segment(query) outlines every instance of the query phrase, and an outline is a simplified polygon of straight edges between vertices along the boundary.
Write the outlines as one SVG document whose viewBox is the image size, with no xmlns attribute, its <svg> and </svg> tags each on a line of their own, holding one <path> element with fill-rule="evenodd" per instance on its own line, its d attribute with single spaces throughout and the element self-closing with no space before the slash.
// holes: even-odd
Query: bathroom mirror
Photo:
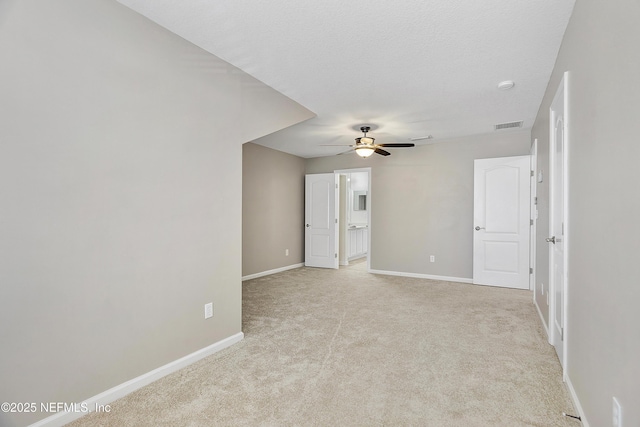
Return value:
<svg viewBox="0 0 640 427">
<path fill-rule="evenodd" d="M 356 211 L 365 211 L 367 208 L 367 192 L 365 191 L 354 191 L 353 202 L 353 210 Z"/>
</svg>

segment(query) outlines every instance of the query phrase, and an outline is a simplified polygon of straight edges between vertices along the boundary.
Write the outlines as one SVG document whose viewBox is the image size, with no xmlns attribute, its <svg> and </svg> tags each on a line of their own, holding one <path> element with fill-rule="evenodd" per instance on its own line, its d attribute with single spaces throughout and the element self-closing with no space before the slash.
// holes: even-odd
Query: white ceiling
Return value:
<svg viewBox="0 0 640 427">
<path fill-rule="evenodd" d="M 400 2 L 361 0 L 325 0 L 319 1 L 281 0 L 262 1 L 254 0 L 118 0 L 184 38 L 239 68 L 313 111 L 317 117 L 253 142 L 303 157 L 316 157 L 336 154 L 349 148 L 326 146 L 320 144 L 352 144 L 361 133 L 357 129 L 363 124 L 373 125 L 376 142 L 408 142 L 409 138 L 433 135 L 433 139 L 416 143 L 432 143 L 456 137 L 494 132 L 494 124 L 523 120 L 525 129 L 532 126 L 549 79 L 575 0 L 409 0 Z M 515 80 L 516 86 L 507 92 L 496 88 L 502 80 Z"/>
</svg>

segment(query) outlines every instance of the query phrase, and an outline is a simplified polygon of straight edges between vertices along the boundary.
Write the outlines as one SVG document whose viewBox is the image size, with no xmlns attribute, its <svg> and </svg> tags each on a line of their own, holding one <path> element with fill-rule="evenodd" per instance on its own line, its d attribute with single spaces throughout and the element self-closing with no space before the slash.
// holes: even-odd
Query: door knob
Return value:
<svg viewBox="0 0 640 427">
<path fill-rule="evenodd" d="M 553 236 L 549 238 L 544 239 L 547 241 L 545 242 L 549 242 L 555 244 L 556 242 L 555 236 Z"/>
<path fill-rule="evenodd" d="M 475 230 L 478 231 L 482 229 L 486 229 L 484 227 L 477 226 L 476 225 Z"/>
<path fill-rule="evenodd" d="M 309 226 L 310 228 L 310 224 L 306 224 L 307 229 Z"/>
</svg>

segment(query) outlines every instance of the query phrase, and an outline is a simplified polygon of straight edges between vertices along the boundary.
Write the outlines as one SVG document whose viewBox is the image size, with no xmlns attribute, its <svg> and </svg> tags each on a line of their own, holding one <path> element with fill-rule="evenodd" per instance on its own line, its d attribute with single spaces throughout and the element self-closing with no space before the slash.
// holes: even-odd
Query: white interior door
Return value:
<svg viewBox="0 0 640 427">
<path fill-rule="evenodd" d="M 537 153 L 538 141 L 536 137 L 533 142 L 531 147 L 530 154 L 531 159 L 530 166 L 530 170 L 532 171 L 530 179 L 530 232 L 529 236 L 530 240 L 529 247 L 529 264 L 530 268 L 529 281 L 529 289 L 533 291 L 533 297 L 535 302 L 536 283 L 535 285 L 536 257 L 536 228 L 538 216 L 537 205 L 537 176 Z"/>
<path fill-rule="evenodd" d="M 305 265 L 310 267 L 333 268 L 338 269 L 338 256 L 337 245 L 339 240 L 338 235 L 338 217 L 339 175 L 332 173 L 306 175 L 305 180 Z"/>
<path fill-rule="evenodd" d="M 529 289 L 530 195 L 530 156 L 518 156 L 501 158 L 474 160 L 474 226 L 473 283 L 477 284 L 524 289 Z"/>
<path fill-rule="evenodd" d="M 546 239 L 550 246 L 549 270 L 550 298 L 551 341 L 557 353 L 562 366 L 565 367 L 565 356 L 564 345 L 566 338 L 565 334 L 566 284 L 566 186 L 565 178 L 566 174 L 566 98 L 565 93 L 567 76 L 566 72 L 550 108 L 550 237 Z"/>
</svg>

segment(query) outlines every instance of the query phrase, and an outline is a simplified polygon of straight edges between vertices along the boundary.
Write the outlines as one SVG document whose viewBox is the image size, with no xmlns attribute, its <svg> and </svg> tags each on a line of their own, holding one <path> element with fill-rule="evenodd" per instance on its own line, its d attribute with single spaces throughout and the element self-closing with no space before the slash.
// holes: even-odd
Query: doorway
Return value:
<svg viewBox="0 0 640 427">
<path fill-rule="evenodd" d="M 358 168 L 356 169 L 337 170 L 333 172 L 340 177 L 340 212 L 339 225 L 340 229 L 339 238 L 339 260 L 341 266 L 346 266 L 353 262 L 366 259 L 368 271 L 370 269 L 371 239 L 371 168 Z"/>
<path fill-rule="evenodd" d="M 311 267 L 330 268 L 337 269 L 341 265 L 346 266 L 351 261 L 366 259 L 368 271 L 370 268 L 371 238 L 371 205 L 372 207 L 370 168 L 361 168 L 357 169 L 339 170 L 330 173 L 305 175 L 305 265 Z"/>
</svg>

